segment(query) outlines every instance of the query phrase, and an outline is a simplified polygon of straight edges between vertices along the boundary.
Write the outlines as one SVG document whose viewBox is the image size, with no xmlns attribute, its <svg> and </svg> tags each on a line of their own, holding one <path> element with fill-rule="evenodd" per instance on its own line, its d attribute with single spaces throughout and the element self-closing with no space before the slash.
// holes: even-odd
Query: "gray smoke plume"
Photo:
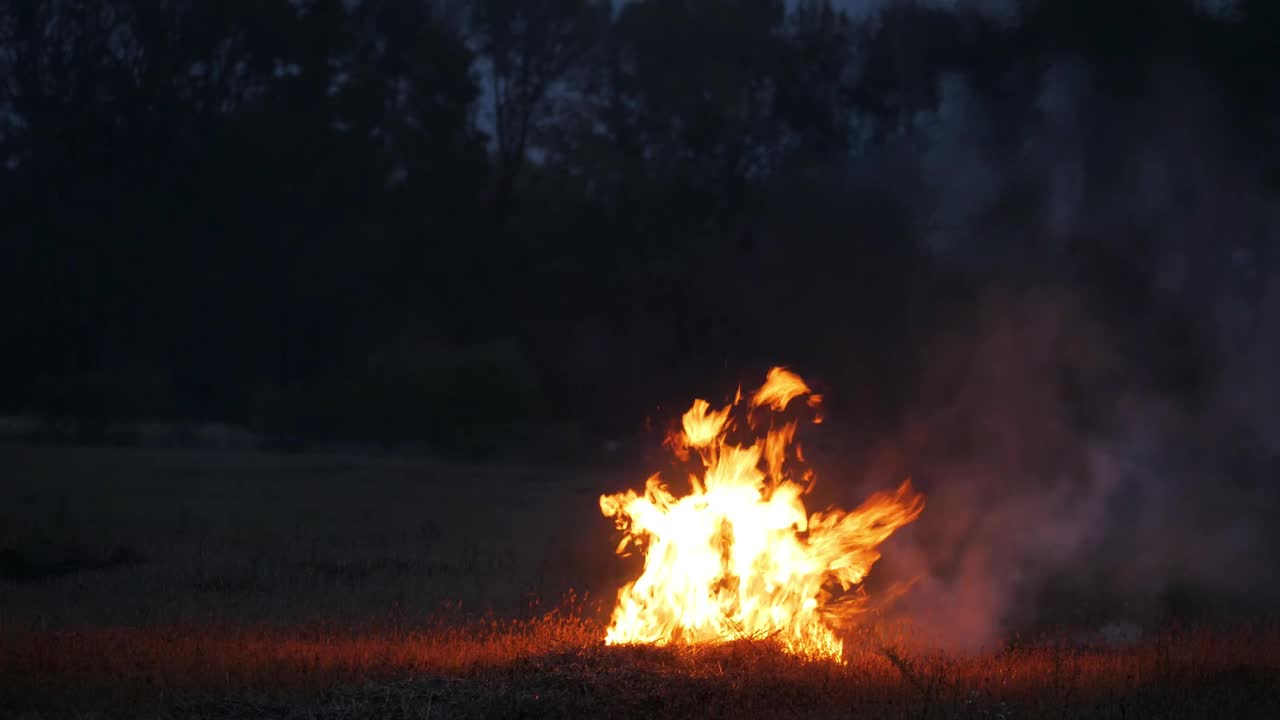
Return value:
<svg viewBox="0 0 1280 720">
<path fill-rule="evenodd" d="M 1099 91 L 1091 67 L 1066 57 L 1043 73 L 1031 123 L 1012 143 L 996 136 L 989 111 L 959 75 L 944 79 L 937 112 L 919 120 L 922 138 L 900 193 L 909 198 L 928 252 L 943 271 L 962 273 L 985 291 L 979 302 L 959 308 L 924 307 L 917 319 L 926 339 L 917 349 L 916 381 L 890 468 L 870 468 L 872 475 L 913 474 L 929 497 L 924 517 L 890 541 L 878 571 L 897 579 L 919 578 L 901 609 L 921 623 L 933 643 L 962 648 L 992 647 L 1016 632 L 1052 624 L 1130 622 L 1149 625 L 1168 619 L 1172 598 L 1189 597 L 1225 607 L 1262 607 L 1277 596 L 1276 470 L 1280 468 L 1280 389 L 1273 369 L 1280 366 L 1280 263 L 1271 249 L 1280 238 L 1280 206 L 1263 184 L 1261 165 L 1231 129 L 1214 82 L 1194 68 L 1169 66 L 1156 72 L 1150 91 L 1137 100 L 1116 100 Z M 1030 197 L 1017 222 L 991 223 L 990 217 L 1020 193 Z M 1085 267 L 1112 268 L 1113 279 L 1100 286 L 1082 281 Z"/>
</svg>

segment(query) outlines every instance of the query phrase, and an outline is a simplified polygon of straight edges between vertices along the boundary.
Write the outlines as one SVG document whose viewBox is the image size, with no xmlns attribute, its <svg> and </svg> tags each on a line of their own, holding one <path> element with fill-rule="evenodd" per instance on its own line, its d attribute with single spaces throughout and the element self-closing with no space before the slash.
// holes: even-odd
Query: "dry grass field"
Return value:
<svg viewBox="0 0 1280 720">
<path fill-rule="evenodd" d="M 1061 718 L 1280 717 L 1280 631 L 1269 623 L 1242 618 L 1238 627 L 1167 629 L 1129 645 L 1096 647 L 1029 642 L 977 655 L 947 655 L 917 650 L 907 627 L 874 627 L 848 640 L 848 664 L 802 662 L 761 641 L 692 650 L 605 647 L 600 643 L 613 592 L 630 569 L 612 555 L 613 529 L 597 510 L 599 492 L 633 485 L 638 473 L 472 466 L 327 457 L 288 457 L 143 451 L 0 448 L 0 718 L 193 718 L 866 717 Z"/>
</svg>

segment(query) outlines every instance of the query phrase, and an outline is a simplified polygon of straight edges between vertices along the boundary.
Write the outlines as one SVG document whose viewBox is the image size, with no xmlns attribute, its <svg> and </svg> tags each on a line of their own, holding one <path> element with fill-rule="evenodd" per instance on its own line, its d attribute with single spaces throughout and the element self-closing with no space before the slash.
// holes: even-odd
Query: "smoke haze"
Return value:
<svg viewBox="0 0 1280 720">
<path fill-rule="evenodd" d="M 1263 188 L 1263 164 L 1236 138 L 1213 82 L 1193 67 L 1160 68 L 1150 92 L 1134 103 L 1109 100 L 1086 63 L 1065 57 L 1045 70 L 1027 128 L 1015 138 L 1003 137 L 962 75 L 942 80 L 938 112 L 918 118 L 927 139 L 910 154 L 920 169 L 900 191 L 923 229 L 930 256 L 944 272 L 959 273 L 980 288 L 978 301 L 957 307 L 942 301 L 921 306 L 914 320 L 922 328 L 900 433 L 882 443 L 894 449 L 869 469 L 881 484 L 897 473 L 914 475 L 929 497 L 924 517 L 889 543 L 881 572 L 920 579 L 904 605 L 943 645 L 987 647 L 1043 622 L 1155 621 L 1178 597 L 1251 598 L 1263 607 L 1274 590 L 1276 431 L 1278 298 L 1273 247 L 1280 231 L 1276 203 Z M 1042 202 L 1013 210 L 1024 216 L 1019 233 L 992 234 L 984 223 L 1019 184 L 1037 188 Z"/>
</svg>

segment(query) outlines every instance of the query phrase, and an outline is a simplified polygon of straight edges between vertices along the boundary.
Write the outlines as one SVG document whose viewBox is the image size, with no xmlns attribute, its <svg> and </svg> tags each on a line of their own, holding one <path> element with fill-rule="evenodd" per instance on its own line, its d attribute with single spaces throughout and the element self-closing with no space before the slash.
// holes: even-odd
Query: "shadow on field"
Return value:
<svg viewBox="0 0 1280 720">
<path fill-rule="evenodd" d="M 86 572 L 137 566 L 144 562 L 142 555 L 132 548 L 125 546 L 117 546 L 105 554 L 94 554 L 81 551 L 71 552 L 56 560 L 44 561 L 33 559 L 10 548 L 0 548 L 0 580 L 18 583 L 33 583 Z"/>
</svg>

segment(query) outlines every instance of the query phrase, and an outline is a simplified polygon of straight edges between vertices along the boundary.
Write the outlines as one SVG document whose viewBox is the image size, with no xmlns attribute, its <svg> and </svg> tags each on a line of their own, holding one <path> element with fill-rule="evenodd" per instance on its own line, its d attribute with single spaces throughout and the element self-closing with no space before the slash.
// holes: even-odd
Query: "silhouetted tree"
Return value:
<svg viewBox="0 0 1280 720">
<path fill-rule="evenodd" d="M 98 437 L 117 418 L 218 419 L 243 423 L 301 444 L 339 438 L 410 445 L 428 440 L 480 450 L 490 437 L 544 420 L 592 419 L 621 428 L 653 411 L 653 397 L 692 391 L 711 373 L 794 356 L 832 364 L 877 386 L 864 411 L 886 419 L 910 387 L 912 344 L 977 301 L 977 287 L 1011 273 L 1039 279 L 1069 277 L 1102 308 L 1125 306 L 1130 327 L 1169 317 L 1152 291 L 1153 229 L 1138 224 L 1042 240 L 1053 189 L 1036 163 L 1063 134 L 1078 144 L 1081 198 L 1103 200 L 1126 170 L 1137 111 L 1177 67 L 1221 85 L 1223 130 L 1256 159 L 1260 186 L 1280 187 L 1275 3 L 1241 0 L 1227 15 L 1212 15 L 1190 0 L 1024 0 L 1011 17 L 903 0 L 865 18 L 849 19 L 825 0 L 634 0 L 614 7 L 601 0 L 254 0 L 0 0 L 0 303 L 3 307 L 0 409 L 68 420 Z M 949 192 L 962 204 L 964 271 L 926 239 Z M 1078 68 L 1083 89 L 1060 130 L 1046 131 L 1062 68 Z M 1204 374 L 1171 361 L 1169 386 L 1187 390 Z M 992 185 L 977 201 L 956 190 L 984 178 Z M 1182 319 L 1162 342 L 1190 346 Z M 1262 258 L 1267 244 L 1255 238 L 1240 243 Z M 971 181 L 966 162 L 989 173 Z"/>
<path fill-rule="evenodd" d="M 500 227 L 510 215 L 516 181 L 526 162 L 530 139 L 553 105 L 552 98 L 558 83 L 584 62 L 599 40 L 610 9 L 609 3 L 596 0 L 480 0 L 473 8 L 472 24 L 486 63 L 487 82 L 497 159 L 496 219 Z"/>
</svg>

